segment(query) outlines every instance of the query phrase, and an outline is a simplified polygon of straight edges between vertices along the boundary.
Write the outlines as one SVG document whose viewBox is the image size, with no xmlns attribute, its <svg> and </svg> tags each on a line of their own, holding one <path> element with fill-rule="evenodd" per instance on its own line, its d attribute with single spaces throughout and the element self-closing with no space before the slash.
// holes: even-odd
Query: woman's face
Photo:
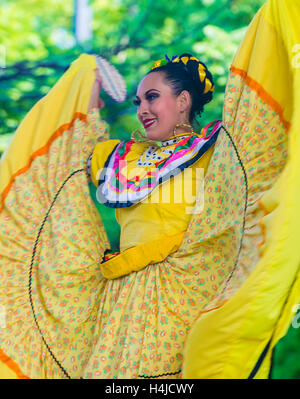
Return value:
<svg viewBox="0 0 300 399">
<path fill-rule="evenodd" d="M 166 140 L 174 134 L 173 132 L 176 124 L 183 123 L 189 123 L 186 121 L 187 109 L 188 104 L 185 101 L 187 97 L 186 93 L 182 95 L 176 96 L 172 93 L 172 89 L 164 80 L 164 72 L 153 72 L 143 78 L 138 87 L 136 95 L 136 102 L 138 106 L 137 113 L 138 120 L 142 123 L 145 129 L 147 138 L 154 140 Z M 176 130 L 176 134 L 180 133 L 180 131 Z"/>
</svg>

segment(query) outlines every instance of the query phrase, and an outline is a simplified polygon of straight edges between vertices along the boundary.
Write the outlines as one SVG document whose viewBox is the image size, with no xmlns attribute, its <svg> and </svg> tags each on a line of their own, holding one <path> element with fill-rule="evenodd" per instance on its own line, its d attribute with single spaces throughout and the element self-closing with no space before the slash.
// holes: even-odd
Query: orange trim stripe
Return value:
<svg viewBox="0 0 300 399">
<path fill-rule="evenodd" d="M 290 129 L 291 123 L 288 121 L 284 119 L 282 106 L 271 96 L 268 93 L 263 87 L 263 86 L 256 81 L 252 78 L 248 76 L 247 72 L 232 65 L 230 68 L 230 71 L 240 76 L 244 79 L 248 86 L 255 90 L 258 95 L 277 112 L 285 128 L 288 130 Z"/>
<path fill-rule="evenodd" d="M 12 371 L 16 373 L 17 377 L 21 379 L 30 379 L 30 377 L 29 377 L 22 373 L 22 372 L 16 362 L 15 362 L 0 349 L 0 361 L 2 362 L 9 367 Z"/>
<path fill-rule="evenodd" d="M 3 191 L 1 196 L 0 213 L 3 209 L 4 205 L 4 201 L 10 190 L 12 185 L 15 178 L 25 172 L 29 169 L 32 162 L 35 158 L 39 156 L 44 155 L 49 151 L 50 146 L 54 140 L 62 135 L 65 131 L 69 130 L 74 123 L 76 119 L 80 119 L 83 121 L 85 121 L 87 117 L 86 115 L 78 112 L 74 114 L 74 117 L 71 122 L 63 125 L 58 128 L 53 134 L 45 145 L 36 151 L 31 155 L 29 160 L 27 164 L 22 168 L 12 175 L 11 179 L 9 183 Z"/>
<path fill-rule="evenodd" d="M 210 312 L 214 310 L 216 310 L 220 308 L 227 302 L 228 302 L 229 299 L 225 299 L 221 304 L 213 308 L 205 310 L 199 312 L 198 317 L 195 319 L 198 320 L 198 319 L 202 314 Z"/>
</svg>

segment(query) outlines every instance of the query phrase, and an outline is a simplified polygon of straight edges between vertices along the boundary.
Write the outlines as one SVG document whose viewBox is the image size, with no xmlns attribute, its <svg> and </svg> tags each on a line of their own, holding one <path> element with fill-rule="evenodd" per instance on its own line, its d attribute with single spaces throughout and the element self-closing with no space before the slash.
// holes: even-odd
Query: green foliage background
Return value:
<svg viewBox="0 0 300 399">
<path fill-rule="evenodd" d="M 107 107 L 101 113 L 111 126 L 111 138 L 128 139 L 133 129 L 141 129 L 135 114 L 136 110 L 132 103 L 138 83 L 145 73 L 151 69 L 154 61 L 168 56 L 179 55 L 184 52 L 190 52 L 202 60 L 213 74 L 216 88 L 213 100 L 206 108 L 197 130 L 210 121 L 221 118 L 223 101 L 229 66 L 248 25 L 255 13 L 265 0 L 170 0 L 90 0 L 89 4 L 93 12 L 92 30 L 93 34 L 92 40 L 79 44 L 74 37 L 74 0 L 1 0 L 0 7 L 0 154 L 5 150 L 14 132 L 24 117 L 36 102 L 47 93 L 73 61 L 83 52 L 102 55 L 110 60 L 119 70 L 126 80 L 128 91 L 128 100 L 122 104 L 114 103 L 104 92 L 103 97 Z M 279 342 L 276 348 L 274 357 L 273 378 L 300 378 L 300 352 L 298 344 L 300 336 L 300 328 L 290 328 L 286 337 Z"/>
</svg>

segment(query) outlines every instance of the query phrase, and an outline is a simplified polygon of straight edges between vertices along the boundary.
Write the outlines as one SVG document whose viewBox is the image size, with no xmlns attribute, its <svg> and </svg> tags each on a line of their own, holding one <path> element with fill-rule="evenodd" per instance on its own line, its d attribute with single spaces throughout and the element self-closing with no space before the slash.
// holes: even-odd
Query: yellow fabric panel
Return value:
<svg viewBox="0 0 300 399">
<path fill-rule="evenodd" d="M 273 348 L 277 342 L 286 335 L 291 324 L 292 320 L 295 315 L 295 308 L 299 305 L 300 279 L 300 271 L 297 272 L 299 273 L 295 276 L 295 280 L 291 288 L 287 302 L 282 312 L 277 324 L 274 334 L 272 345 Z"/>
<path fill-rule="evenodd" d="M 22 373 L 17 363 L 16 363 L 0 349 L 0 379 L 28 379 L 28 377 Z M 0 328 L 5 328 L 7 327 L 2 325 Z"/>
<path fill-rule="evenodd" d="M 249 192 L 254 181 L 245 154 L 247 150 L 240 141 L 245 135 L 245 131 L 239 132 L 233 121 L 242 122 L 240 110 L 245 102 L 249 101 L 249 114 L 245 113 L 244 120 L 252 120 L 250 116 L 259 105 L 266 114 L 270 109 L 281 121 L 282 140 L 286 137 L 288 141 L 288 158 L 286 163 L 281 159 L 284 168 L 273 185 L 254 189 L 248 210 L 258 202 L 265 213 L 255 221 L 253 227 L 261 226 L 264 242 L 260 256 L 240 282 L 234 274 L 220 298 L 217 310 L 210 307 L 210 312 L 201 314 L 191 330 L 185 346 L 184 378 L 248 378 L 253 370 L 256 363 L 268 343 L 270 347 L 262 364 L 253 378 L 268 378 L 271 352 L 276 343 L 287 331 L 293 316 L 292 307 L 300 301 L 299 269 L 300 265 L 299 240 L 300 216 L 298 200 L 300 196 L 300 137 L 299 133 L 300 115 L 298 111 L 300 106 L 300 68 L 295 68 L 293 46 L 300 41 L 300 3 L 292 0 L 269 0 L 258 13 L 249 28 L 232 65 L 232 73 L 229 78 L 224 106 L 224 121 L 230 132 L 236 140 L 241 157 L 245 160 L 245 168 L 248 173 Z M 243 260 L 250 237 L 250 229 L 245 231 L 244 243 L 240 256 Z M 239 103 L 234 113 L 228 114 L 233 96 Z M 240 76 L 241 82 L 232 97 L 233 83 L 236 79 L 236 75 Z M 257 136 L 256 131 L 252 129 L 252 135 Z M 267 146 L 265 153 L 272 152 Z M 261 140 L 261 146 L 264 147 L 265 140 Z M 281 169 L 277 164 L 277 173 Z M 240 273 L 238 266 L 236 274 Z"/>
</svg>

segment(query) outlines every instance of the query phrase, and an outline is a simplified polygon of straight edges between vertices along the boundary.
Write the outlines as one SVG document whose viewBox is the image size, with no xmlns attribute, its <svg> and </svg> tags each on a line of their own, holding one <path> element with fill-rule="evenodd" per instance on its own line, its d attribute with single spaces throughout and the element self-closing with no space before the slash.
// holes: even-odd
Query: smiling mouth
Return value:
<svg viewBox="0 0 300 399">
<path fill-rule="evenodd" d="M 148 120 L 143 123 L 145 129 L 150 127 L 151 126 L 152 126 L 155 121 L 155 119 L 151 119 L 153 120 Z"/>
</svg>

